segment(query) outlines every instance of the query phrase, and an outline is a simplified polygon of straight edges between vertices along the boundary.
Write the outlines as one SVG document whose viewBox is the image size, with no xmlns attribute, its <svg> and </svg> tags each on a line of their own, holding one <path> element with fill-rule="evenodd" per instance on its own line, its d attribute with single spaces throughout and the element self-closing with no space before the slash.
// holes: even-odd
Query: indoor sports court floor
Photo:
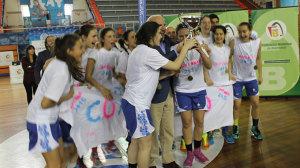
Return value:
<svg viewBox="0 0 300 168">
<path fill-rule="evenodd" d="M 209 164 L 202 164 L 195 160 L 193 167 L 198 168 L 202 167 L 217 168 L 228 167 L 232 168 L 255 167 L 299 167 L 300 163 L 300 97 L 296 98 L 269 98 L 268 100 L 261 98 L 260 108 L 261 112 L 261 117 L 259 126 L 264 138 L 264 141 L 257 141 L 252 138 L 250 129 L 252 124 L 251 118 L 249 114 L 249 101 L 245 100 L 242 104 L 242 108 L 240 114 L 240 139 L 234 144 L 226 144 L 219 132 L 216 136 L 214 145 L 208 150 L 203 150 L 211 161 Z M 0 168 L 40 168 L 44 167 L 45 162 L 40 154 L 28 153 L 28 134 L 26 130 L 26 115 L 27 105 L 25 89 L 22 84 L 10 84 L 9 77 L 0 77 Z M 119 157 L 107 162 L 106 167 L 127 167 L 123 166 L 126 161 L 126 157 Z M 182 165 L 185 158 L 185 155 L 179 151 L 180 142 L 177 137 L 176 144 L 175 156 L 176 162 Z M 120 143 L 125 142 L 121 140 Z"/>
</svg>

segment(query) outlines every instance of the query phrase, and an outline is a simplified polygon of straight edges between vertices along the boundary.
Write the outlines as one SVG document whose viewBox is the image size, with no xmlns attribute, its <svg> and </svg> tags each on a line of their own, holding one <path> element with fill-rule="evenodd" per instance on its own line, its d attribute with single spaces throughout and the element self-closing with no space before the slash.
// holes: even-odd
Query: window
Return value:
<svg viewBox="0 0 300 168">
<path fill-rule="evenodd" d="M 25 17 L 30 17 L 30 15 L 29 6 L 27 5 L 21 5 L 22 16 Z"/>
<path fill-rule="evenodd" d="M 71 16 L 72 15 L 73 5 L 74 4 L 64 4 L 64 14 L 66 15 L 70 15 Z"/>
</svg>

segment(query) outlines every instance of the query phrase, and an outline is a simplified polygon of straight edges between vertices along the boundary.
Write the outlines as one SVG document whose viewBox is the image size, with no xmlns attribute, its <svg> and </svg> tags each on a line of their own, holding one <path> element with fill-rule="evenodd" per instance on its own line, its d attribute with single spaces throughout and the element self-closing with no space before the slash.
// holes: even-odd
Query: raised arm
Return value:
<svg viewBox="0 0 300 168">
<path fill-rule="evenodd" d="M 180 69 L 183 62 L 187 54 L 187 51 L 195 46 L 196 46 L 197 40 L 193 38 L 194 39 L 189 40 L 185 40 L 184 46 L 182 48 L 178 57 L 173 61 L 170 60 L 167 64 L 162 67 L 163 68 L 169 70 L 174 70 L 176 71 Z"/>
</svg>

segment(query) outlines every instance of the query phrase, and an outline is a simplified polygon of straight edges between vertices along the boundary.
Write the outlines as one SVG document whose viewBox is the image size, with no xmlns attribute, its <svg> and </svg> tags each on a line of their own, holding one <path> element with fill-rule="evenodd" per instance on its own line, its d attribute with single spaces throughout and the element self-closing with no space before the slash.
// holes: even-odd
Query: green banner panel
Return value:
<svg viewBox="0 0 300 168">
<path fill-rule="evenodd" d="M 263 77 L 263 82 L 260 86 L 260 96 L 278 96 L 282 95 L 286 96 L 295 95 L 300 95 L 299 89 L 293 87 L 299 87 L 298 81 L 299 77 L 299 54 L 298 31 L 298 7 L 292 7 L 290 8 L 267 9 L 261 10 L 253 10 L 251 16 L 252 20 L 253 28 L 257 33 L 259 38 L 261 39 L 262 49 Z"/>
</svg>

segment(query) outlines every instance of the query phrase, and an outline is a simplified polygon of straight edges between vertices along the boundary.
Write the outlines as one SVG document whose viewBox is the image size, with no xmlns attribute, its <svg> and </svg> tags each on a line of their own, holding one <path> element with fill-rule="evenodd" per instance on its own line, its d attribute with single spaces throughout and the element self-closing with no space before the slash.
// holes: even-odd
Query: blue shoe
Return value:
<svg viewBox="0 0 300 168">
<path fill-rule="evenodd" d="M 213 145 L 214 143 L 214 136 L 213 132 L 208 132 L 208 140 L 210 145 Z"/>
<path fill-rule="evenodd" d="M 258 140 L 262 140 L 263 138 L 260 132 L 260 131 L 257 126 L 252 126 L 251 130 L 253 134 L 252 136 L 256 139 Z"/>
<path fill-rule="evenodd" d="M 235 142 L 232 136 L 228 130 L 226 131 L 222 131 L 222 134 L 224 138 L 227 143 L 235 143 Z"/>
<path fill-rule="evenodd" d="M 232 135 L 233 139 L 239 139 L 239 126 L 237 126 L 233 125 L 233 131 Z"/>
</svg>

